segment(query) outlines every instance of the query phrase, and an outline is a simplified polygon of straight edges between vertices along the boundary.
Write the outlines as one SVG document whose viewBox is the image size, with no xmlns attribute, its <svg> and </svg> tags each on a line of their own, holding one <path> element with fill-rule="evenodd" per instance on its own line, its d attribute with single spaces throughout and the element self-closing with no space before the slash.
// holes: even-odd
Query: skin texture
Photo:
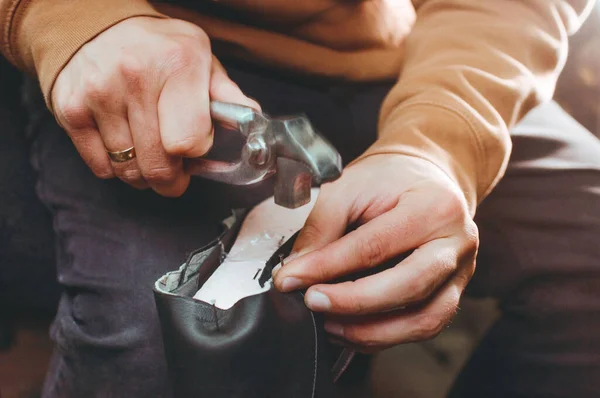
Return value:
<svg viewBox="0 0 600 398">
<path fill-rule="evenodd" d="M 164 196 L 180 196 L 187 189 L 190 179 L 183 166 L 183 157 L 201 157 L 212 147 L 213 132 L 209 110 L 209 99 L 248 105 L 258 109 L 258 105 L 242 93 L 236 84 L 229 79 L 224 69 L 212 54 L 208 36 L 197 26 L 180 20 L 139 17 L 128 19 L 108 29 L 81 48 L 61 72 L 52 91 L 52 101 L 58 123 L 66 130 L 83 159 L 97 177 L 106 178 L 117 177 L 140 190 L 149 187 Z M 112 162 L 105 151 L 124 151 L 134 145 L 137 158 L 121 163 Z"/>
<path fill-rule="evenodd" d="M 367 352 L 377 351 L 397 344 L 434 338 L 450 322 L 457 310 L 461 294 L 474 273 L 478 241 L 477 229 L 468 211 L 464 196 L 453 181 L 432 164 L 418 158 L 396 155 L 378 155 L 365 158 L 347 168 L 340 179 L 324 186 L 285 266 L 274 270 L 275 285 L 281 292 L 309 287 L 306 296 L 306 304 L 315 311 L 325 312 L 328 316 L 326 327 L 336 342 Z M 327 283 L 342 276 L 374 267 L 412 249 L 416 249 L 396 266 L 351 282 Z M 354 230 L 344 235 L 349 225 L 360 225 Z M 375 175 L 386 178 L 371 178 Z"/>
</svg>

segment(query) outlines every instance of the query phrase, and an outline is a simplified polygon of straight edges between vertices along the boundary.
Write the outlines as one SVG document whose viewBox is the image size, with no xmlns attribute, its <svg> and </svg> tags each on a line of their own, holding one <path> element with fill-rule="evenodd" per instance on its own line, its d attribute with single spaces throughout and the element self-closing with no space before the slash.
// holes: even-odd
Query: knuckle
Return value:
<svg viewBox="0 0 600 398">
<path fill-rule="evenodd" d="M 357 314 L 362 314 L 366 312 L 367 312 L 364 303 L 362 299 L 354 295 L 352 295 L 348 297 L 347 306 L 347 310 L 350 312 Z"/>
<path fill-rule="evenodd" d="M 471 267 L 474 267 L 478 250 L 478 244 L 475 242 L 467 242 L 465 250 L 465 254 L 462 257 L 462 261 L 463 261 L 468 265 Z"/>
<path fill-rule="evenodd" d="M 445 192 L 444 198 L 445 199 L 435 204 L 438 210 L 438 214 L 444 219 L 449 220 L 454 220 L 463 217 L 466 211 L 465 205 L 463 201 L 457 193 L 449 189 L 448 188 L 448 192 Z"/>
<path fill-rule="evenodd" d="M 113 169 L 109 166 L 97 166 L 92 169 L 92 170 L 95 176 L 101 179 L 110 179 L 114 177 L 114 173 Z"/>
<path fill-rule="evenodd" d="M 107 77 L 100 73 L 96 73 L 85 74 L 84 81 L 84 95 L 90 100 L 98 102 L 102 102 L 106 100 L 110 93 L 110 86 Z"/>
<path fill-rule="evenodd" d="M 360 294 L 356 292 L 356 289 L 353 285 L 357 282 L 351 281 L 336 284 L 340 289 L 344 289 L 345 294 L 339 296 L 333 295 L 329 295 L 333 302 L 333 306 L 337 308 L 341 312 L 348 314 L 354 314 L 356 315 L 366 313 L 367 311 L 364 298 Z M 332 275 L 324 275 L 327 271 L 320 271 L 322 278 L 318 280 L 329 280 Z"/>
<path fill-rule="evenodd" d="M 63 126 L 72 129 L 78 129 L 86 127 L 90 124 L 90 117 L 88 109 L 83 103 L 83 102 L 73 96 L 68 97 L 57 97 L 55 104 L 56 117 Z"/>
<path fill-rule="evenodd" d="M 323 253 L 319 250 L 315 250 L 310 254 L 316 255 L 315 260 L 315 266 L 310 269 L 311 276 L 314 281 L 324 282 L 332 280 L 336 276 L 336 270 L 329 266 L 326 261 L 318 261 L 324 258 Z M 341 308 L 347 309 L 347 302 L 338 300 L 337 300 Z M 347 282 L 339 284 L 343 285 Z"/>
<path fill-rule="evenodd" d="M 173 168 L 169 167 L 153 167 L 146 171 L 144 171 L 143 175 L 144 179 L 150 183 L 159 184 L 165 184 L 171 182 L 177 178 L 177 174 Z"/>
<path fill-rule="evenodd" d="M 384 260 L 386 251 L 386 242 L 387 240 L 384 233 L 377 233 L 364 240 L 360 248 L 360 256 L 361 264 L 365 267 L 370 268 L 376 266 Z"/>
<path fill-rule="evenodd" d="M 177 25 L 177 30 L 181 33 L 181 37 L 188 37 L 192 39 L 196 42 L 196 40 L 204 40 L 208 42 L 209 38 L 205 31 L 198 26 L 196 24 L 181 20 L 176 20 L 172 21 Z"/>
<path fill-rule="evenodd" d="M 313 222 L 313 220 L 308 220 L 310 221 L 306 222 L 302 229 L 302 234 L 301 238 L 303 243 L 307 243 L 307 244 L 311 242 L 318 241 L 323 234 L 321 227 L 318 223 Z"/>
<path fill-rule="evenodd" d="M 139 85 L 144 75 L 145 71 L 145 67 L 142 61 L 138 57 L 131 55 L 124 55 L 120 61 L 119 66 L 119 70 L 121 75 L 122 75 L 129 85 Z"/>
<path fill-rule="evenodd" d="M 133 169 L 129 169 L 121 170 L 118 174 L 121 179 L 127 182 L 138 182 L 142 180 L 142 175 L 140 171 L 140 170 L 131 168 Z"/>
<path fill-rule="evenodd" d="M 187 68 L 192 64 L 196 51 L 193 46 L 189 45 L 190 40 L 186 39 L 179 39 L 171 42 L 167 47 L 166 54 L 167 64 L 174 73 L 185 70 Z"/>
<path fill-rule="evenodd" d="M 417 323 L 417 334 L 419 339 L 427 340 L 435 338 L 436 336 L 440 334 L 447 324 L 446 320 L 438 314 L 422 314 Z"/>
<path fill-rule="evenodd" d="M 422 302 L 429 298 L 434 292 L 434 287 L 424 273 L 413 278 L 407 285 L 407 291 L 409 292 L 406 298 L 407 303 L 417 303 Z"/>
<path fill-rule="evenodd" d="M 459 250 L 458 265 L 463 267 L 469 271 L 470 277 L 474 272 L 479 246 L 479 239 L 478 230 L 474 222 L 469 220 L 465 226 L 465 230 L 460 249 Z"/>
<path fill-rule="evenodd" d="M 312 277 L 313 277 L 315 281 L 326 281 L 330 279 L 330 276 L 331 272 L 327 269 L 328 268 L 321 263 L 320 263 L 311 270 L 312 272 Z"/>
<path fill-rule="evenodd" d="M 195 135 L 193 136 L 189 136 L 180 140 L 164 143 L 166 152 L 170 154 L 176 155 L 201 156 L 209 152 L 213 144 L 213 139 L 212 135 L 205 137 Z"/>
<path fill-rule="evenodd" d="M 431 197 L 432 201 L 428 202 L 428 208 L 435 213 L 437 217 L 443 217 L 443 219 L 455 219 L 462 216 L 467 213 L 467 208 L 464 196 L 460 190 L 455 186 L 449 183 L 437 183 L 437 182 L 431 185 L 432 192 L 436 192 Z"/>
<path fill-rule="evenodd" d="M 190 40 L 193 41 L 192 45 L 203 50 L 210 50 L 211 45 L 209 36 L 201 29 L 194 29 L 194 30 L 190 36 Z"/>
<path fill-rule="evenodd" d="M 467 251 L 475 254 L 479 247 L 479 233 L 478 228 L 475 222 L 469 219 L 466 223 L 465 227 L 466 247 Z"/>
</svg>

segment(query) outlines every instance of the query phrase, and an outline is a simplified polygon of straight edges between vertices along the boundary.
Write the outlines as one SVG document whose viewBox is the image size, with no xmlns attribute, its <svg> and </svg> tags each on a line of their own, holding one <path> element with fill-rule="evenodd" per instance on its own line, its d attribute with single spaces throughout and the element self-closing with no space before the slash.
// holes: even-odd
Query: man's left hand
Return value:
<svg viewBox="0 0 600 398">
<path fill-rule="evenodd" d="M 455 183 L 436 166 L 429 162 L 415 157 L 388 154 L 370 156 L 348 167 L 337 181 L 323 186 L 317 201 L 296 242 L 291 255 L 282 268 L 274 270 L 275 287 L 284 292 L 309 287 L 305 296 L 306 305 L 313 310 L 327 313 L 326 329 L 335 341 L 365 352 L 377 351 L 397 344 L 433 338 L 448 324 L 456 312 L 462 292 L 473 275 L 478 244 L 478 232 L 470 214 L 463 194 Z M 371 269 L 415 248 L 410 255 L 393 267 L 351 282 L 327 283 L 356 272 Z M 349 226 L 359 227 L 346 234 Z"/>
</svg>

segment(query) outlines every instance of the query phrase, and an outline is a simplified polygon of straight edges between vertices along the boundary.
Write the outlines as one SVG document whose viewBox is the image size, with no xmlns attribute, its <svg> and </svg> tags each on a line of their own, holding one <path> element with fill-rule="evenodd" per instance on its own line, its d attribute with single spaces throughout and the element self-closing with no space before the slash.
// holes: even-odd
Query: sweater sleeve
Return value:
<svg viewBox="0 0 600 398">
<path fill-rule="evenodd" d="M 60 71 L 83 45 L 108 28 L 121 21 L 131 17 L 142 16 L 163 17 L 145 0 L 54 0 L 50 1 L 38 0 L 0 0 L 0 50 L 7 59 L 21 69 L 38 77 L 47 104 L 48 104 L 53 84 Z"/>
<path fill-rule="evenodd" d="M 505 171 L 511 148 L 509 130 L 523 115 L 537 104 L 552 98 L 556 81 L 566 59 L 568 50 L 568 36 L 579 28 L 584 16 L 588 14 L 595 1 L 589 0 L 423 0 L 414 2 L 417 9 L 417 22 L 406 41 L 404 66 L 398 81 L 385 100 L 381 110 L 378 141 L 361 157 L 385 153 L 399 153 L 422 158 L 436 164 L 458 183 L 464 193 L 472 214 L 478 204 L 494 187 Z"/>
</svg>

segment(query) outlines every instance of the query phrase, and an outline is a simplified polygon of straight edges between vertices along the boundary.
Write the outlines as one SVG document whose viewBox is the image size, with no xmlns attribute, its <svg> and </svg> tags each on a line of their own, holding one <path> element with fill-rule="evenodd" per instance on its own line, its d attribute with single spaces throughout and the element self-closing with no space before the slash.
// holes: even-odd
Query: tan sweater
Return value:
<svg viewBox="0 0 600 398">
<path fill-rule="evenodd" d="M 215 54 L 237 57 L 247 61 L 300 74 L 356 81 L 399 79 L 382 106 L 378 140 L 364 156 L 380 153 L 402 153 L 426 159 L 439 166 L 461 186 L 473 213 L 477 204 L 490 192 L 504 172 L 511 146 L 508 129 L 536 104 L 552 97 L 555 82 L 567 55 L 567 36 L 577 30 L 593 4 L 593 0 L 220 0 L 219 5 L 233 10 L 239 23 L 216 18 L 208 11 L 202 14 L 168 5 L 137 0 L 0 0 L 0 47 L 7 58 L 19 67 L 37 76 L 47 101 L 58 73 L 80 47 L 99 33 L 120 21 L 133 16 L 175 17 L 195 22 L 210 35 Z M 208 4 L 212 0 L 196 0 Z"/>
</svg>

